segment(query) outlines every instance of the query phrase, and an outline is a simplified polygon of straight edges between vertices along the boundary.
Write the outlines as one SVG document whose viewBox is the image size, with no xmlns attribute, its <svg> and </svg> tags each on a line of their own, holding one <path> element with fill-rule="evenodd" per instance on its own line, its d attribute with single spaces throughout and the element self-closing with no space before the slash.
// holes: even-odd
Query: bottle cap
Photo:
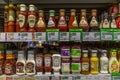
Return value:
<svg viewBox="0 0 120 80">
<path fill-rule="evenodd" d="M 4 8 L 4 9 L 8 9 L 9 8 L 7 4 Z"/>
<path fill-rule="evenodd" d="M 74 9 L 69 10 L 72 12 L 76 12 L 76 10 Z"/>
<path fill-rule="evenodd" d="M 9 4 L 9 8 L 14 8 L 14 5 L 13 4 Z"/>
</svg>

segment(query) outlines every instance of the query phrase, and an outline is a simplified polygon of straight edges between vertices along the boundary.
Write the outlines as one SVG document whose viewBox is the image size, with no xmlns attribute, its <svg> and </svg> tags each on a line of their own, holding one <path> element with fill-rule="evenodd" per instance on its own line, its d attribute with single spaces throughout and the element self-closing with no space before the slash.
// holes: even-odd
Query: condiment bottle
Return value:
<svg viewBox="0 0 120 80">
<path fill-rule="evenodd" d="M 62 31 L 67 31 L 68 29 L 66 19 L 65 14 L 65 10 L 64 9 L 60 9 L 59 13 L 60 12 L 59 22 L 58 20 L 58 26 L 61 32 Z"/>
<path fill-rule="evenodd" d="M 18 51 L 18 58 L 16 64 L 16 74 L 19 75 L 24 75 L 25 73 L 25 62 L 24 51 Z"/>
<path fill-rule="evenodd" d="M 104 28 L 110 28 L 110 25 L 108 17 L 108 13 L 106 11 L 104 14 L 103 27 Z"/>
<path fill-rule="evenodd" d="M 28 58 L 27 59 L 25 68 L 27 76 L 28 75 L 34 75 L 36 73 L 35 66 L 34 53 L 34 51 L 33 50 L 29 50 L 28 53 Z"/>
<path fill-rule="evenodd" d="M 81 65 L 81 74 L 89 74 L 90 72 L 90 68 L 89 70 L 90 65 L 89 61 L 90 63 L 90 59 L 88 57 L 88 50 L 83 50 L 82 52 Z"/>
<path fill-rule="evenodd" d="M 90 65 L 91 63 L 90 68 L 90 73 L 93 74 L 98 74 L 99 72 L 98 65 L 99 67 L 99 60 L 97 56 L 97 50 L 92 50 L 91 53 L 92 51 L 92 55 L 90 59 Z"/>
<path fill-rule="evenodd" d="M 120 2 L 119 4 L 119 12 L 117 16 L 118 16 L 117 19 L 117 27 L 120 28 Z"/>
<path fill-rule="evenodd" d="M 45 54 L 44 57 L 44 62 L 45 66 L 44 64 L 45 71 L 46 75 L 47 73 L 50 74 L 52 70 L 52 55 L 50 54 Z"/>
<path fill-rule="evenodd" d="M 100 73 L 108 73 L 108 66 L 109 64 L 107 54 L 107 50 L 102 50 L 102 54 L 100 58 Z"/>
<path fill-rule="evenodd" d="M 111 20 L 110 27 L 113 28 L 117 28 L 117 23 L 115 17 L 115 13 L 112 13 L 111 16 Z"/>
<path fill-rule="evenodd" d="M 53 68 L 52 66 L 54 73 L 55 74 L 59 74 L 60 73 L 61 65 L 61 55 L 59 54 L 53 54 L 52 56 L 53 66 L 52 64 Z"/>
<path fill-rule="evenodd" d="M 83 29 L 83 31 L 88 31 L 89 29 L 89 27 L 86 16 L 86 9 L 81 9 L 81 16 L 79 24 L 79 27 Z"/>
<path fill-rule="evenodd" d="M 9 50 L 6 52 L 6 59 L 4 67 L 5 67 L 4 71 L 5 69 L 4 73 L 7 75 L 13 75 L 15 72 L 15 61 L 13 53 L 13 51 Z"/>
<path fill-rule="evenodd" d="M 8 11 L 9 7 L 6 5 L 4 8 L 4 32 L 7 32 L 8 26 Z"/>
<path fill-rule="evenodd" d="M 27 30 L 26 31 L 27 26 L 26 28 L 27 22 L 27 14 L 26 5 L 24 4 L 20 4 L 20 10 L 18 14 L 18 19 L 19 23 L 18 21 L 19 26 L 18 24 L 19 28 L 19 32 L 26 32 Z M 30 19 L 30 14 L 29 17 Z"/>
<path fill-rule="evenodd" d="M 54 10 L 50 10 L 49 13 L 49 18 L 47 26 L 47 28 L 57 28 L 55 17 L 55 11 Z"/>
<path fill-rule="evenodd" d="M 9 12 L 8 17 L 8 30 L 7 28 L 8 31 L 6 32 L 15 32 L 15 13 L 14 9 L 15 11 L 14 6 L 13 4 L 9 4 L 9 7 L 8 14 Z"/>
<path fill-rule="evenodd" d="M 61 70 L 62 74 L 70 74 L 70 58 L 66 59 L 67 58 L 62 58 L 62 65 Z"/>
<path fill-rule="evenodd" d="M 35 32 L 36 30 L 35 29 L 36 19 L 36 15 L 37 17 L 35 6 L 31 4 L 32 5 L 29 5 L 28 18 L 28 23 L 29 27 L 28 28 L 28 32 Z"/>
<path fill-rule="evenodd" d="M 38 18 L 39 16 L 36 26 L 36 31 L 41 32 L 45 32 L 46 28 L 46 26 L 44 16 L 44 11 L 43 10 L 39 10 L 39 12 L 38 16 L 39 14 Z"/>
<path fill-rule="evenodd" d="M 43 53 L 41 52 L 37 54 L 36 55 L 36 70 L 37 74 L 42 74 L 44 70 L 43 62 L 44 58 Z"/>
<path fill-rule="evenodd" d="M 81 70 L 81 66 L 80 59 L 78 58 L 72 58 L 71 68 L 72 74 L 79 74 Z"/>
<path fill-rule="evenodd" d="M 90 26 L 91 30 L 89 31 L 93 30 L 91 31 L 98 29 L 99 27 L 97 15 L 97 10 L 96 9 L 92 9 L 91 12 L 92 18 L 91 16 Z"/>
<path fill-rule="evenodd" d="M 110 73 L 114 73 L 115 71 L 115 73 L 119 72 L 119 63 L 116 57 L 117 53 L 118 52 L 114 49 L 110 51 L 111 56 L 109 62 L 109 71 Z"/>
<path fill-rule="evenodd" d="M 4 68 L 4 55 L 3 51 L 0 51 L 0 75 L 4 74 L 4 70 L 3 72 Z"/>
<path fill-rule="evenodd" d="M 75 9 L 71 9 L 70 13 L 71 11 L 70 19 L 68 25 L 69 30 L 71 28 L 78 28 L 78 23 L 76 17 L 76 10 Z"/>
</svg>

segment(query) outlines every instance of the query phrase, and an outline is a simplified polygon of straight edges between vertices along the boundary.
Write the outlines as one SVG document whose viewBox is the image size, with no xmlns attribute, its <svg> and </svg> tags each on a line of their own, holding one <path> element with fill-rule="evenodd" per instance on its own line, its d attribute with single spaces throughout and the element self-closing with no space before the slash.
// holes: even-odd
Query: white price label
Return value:
<svg viewBox="0 0 120 80">
<path fill-rule="evenodd" d="M 58 41 L 59 39 L 59 32 L 48 32 L 47 35 L 47 40 L 50 41 Z"/>
<path fill-rule="evenodd" d="M 87 80 L 86 77 L 86 75 L 82 75 L 81 78 L 81 80 Z"/>
<path fill-rule="evenodd" d="M 73 41 L 80 41 L 81 39 L 81 33 L 79 32 L 70 32 L 70 40 Z"/>
<path fill-rule="evenodd" d="M 62 80 L 68 80 L 68 76 L 62 76 Z"/>
<path fill-rule="evenodd" d="M 18 33 L 7 33 L 7 41 L 18 41 L 19 37 L 18 38 Z"/>
<path fill-rule="evenodd" d="M 50 80 L 50 77 L 48 76 L 42 76 L 42 80 Z"/>
<path fill-rule="evenodd" d="M 40 76 L 35 76 L 35 80 L 42 80 L 42 77 Z"/>
<path fill-rule="evenodd" d="M 22 41 L 32 41 L 33 36 L 32 33 L 28 33 L 24 32 L 26 33 L 19 33 L 19 40 Z"/>
<path fill-rule="evenodd" d="M 88 75 L 87 77 L 86 75 L 86 80 L 94 80 L 94 76 L 92 75 Z"/>
<path fill-rule="evenodd" d="M 74 76 L 74 80 L 81 80 L 81 76 Z"/>
<path fill-rule="evenodd" d="M 107 74 L 103 76 L 103 80 L 111 80 L 111 75 L 109 74 Z"/>
<path fill-rule="evenodd" d="M 35 34 L 34 32 L 35 40 L 36 41 L 45 41 L 46 39 L 46 33 L 44 32 L 36 32 Z"/>
<path fill-rule="evenodd" d="M 69 32 L 60 32 L 60 41 L 69 41 Z"/>
<path fill-rule="evenodd" d="M 101 40 L 113 40 L 113 37 L 112 34 L 113 36 L 112 32 L 102 32 L 101 35 Z"/>
<path fill-rule="evenodd" d="M 120 40 L 120 32 L 114 32 L 114 40 Z"/>
<path fill-rule="evenodd" d="M 5 42 L 6 38 L 6 34 L 4 33 L 0 33 L 0 42 Z"/>
<path fill-rule="evenodd" d="M 112 76 L 112 80 L 120 80 L 120 76 Z"/>
<path fill-rule="evenodd" d="M 50 80 L 60 80 L 60 77 L 58 76 L 52 76 L 52 79 Z"/>
<path fill-rule="evenodd" d="M 14 80 L 25 80 L 25 77 L 23 76 L 16 76 L 15 75 Z"/>
</svg>

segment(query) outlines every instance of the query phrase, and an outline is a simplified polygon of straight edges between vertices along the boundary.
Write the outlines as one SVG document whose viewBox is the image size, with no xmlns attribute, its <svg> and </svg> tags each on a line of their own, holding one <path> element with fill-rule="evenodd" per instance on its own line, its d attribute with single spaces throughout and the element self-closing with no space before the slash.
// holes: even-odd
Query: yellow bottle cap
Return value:
<svg viewBox="0 0 120 80">
<path fill-rule="evenodd" d="M 9 4 L 9 8 L 14 8 L 14 5 L 13 4 Z"/>
<path fill-rule="evenodd" d="M 8 9 L 9 8 L 7 4 L 5 7 L 4 5 L 4 9 Z"/>
</svg>

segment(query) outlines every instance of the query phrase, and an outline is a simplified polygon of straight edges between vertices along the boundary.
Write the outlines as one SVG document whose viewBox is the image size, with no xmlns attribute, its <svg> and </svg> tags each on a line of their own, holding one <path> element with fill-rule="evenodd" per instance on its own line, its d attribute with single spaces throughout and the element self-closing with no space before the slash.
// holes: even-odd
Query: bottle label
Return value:
<svg viewBox="0 0 120 80">
<path fill-rule="evenodd" d="M 13 68 L 11 63 L 6 63 L 5 66 L 5 74 L 13 74 Z"/>
<path fill-rule="evenodd" d="M 117 61 L 115 60 L 113 60 L 112 65 L 111 63 L 110 68 L 111 72 L 119 72 L 119 66 Z"/>
<path fill-rule="evenodd" d="M 52 17 L 50 17 L 48 23 L 48 27 L 54 27 L 55 25 L 54 21 L 53 21 Z"/>
<path fill-rule="evenodd" d="M 80 70 L 80 66 L 81 68 L 80 63 L 72 63 L 72 71 L 79 72 Z"/>
<path fill-rule="evenodd" d="M 43 66 L 42 65 L 42 61 L 43 61 L 41 57 L 36 57 L 36 63 L 37 67 Z"/>
<path fill-rule="evenodd" d="M 61 55 L 64 56 L 70 56 L 70 49 L 62 49 L 61 51 Z"/>
<path fill-rule="evenodd" d="M 111 28 L 117 28 L 116 22 L 114 18 L 111 23 Z"/>
<path fill-rule="evenodd" d="M 108 61 L 106 60 L 104 60 L 100 62 L 101 64 L 100 63 L 101 67 L 101 71 L 108 71 Z"/>
<path fill-rule="evenodd" d="M 31 62 L 29 62 L 26 64 L 26 68 L 24 69 L 26 69 L 26 73 L 34 73 L 35 71 L 34 72 L 35 64 Z"/>
<path fill-rule="evenodd" d="M 0 74 L 3 74 L 3 66 L 4 65 L 0 64 Z"/>
<path fill-rule="evenodd" d="M 11 21 L 15 21 L 15 14 L 13 10 L 10 10 L 9 13 L 8 20 Z"/>
<path fill-rule="evenodd" d="M 60 57 L 59 56 L 55 56 L 54 58 L 53 56 L 53 67 L 60 67 L 61 61 Z"/>
<path fill-rule="evenodd" d="M 30 28 L 31 28 L 35 27 L 36 17 L 35 15 L 29 15 L 28 18 L 28 23 Z"/>
<path fill-rule="evenodd" d="M 19 21 L 19 27 L 22 28 L 24 26 L 25 22 L 25 16 L 21 14 L 20 13 L 18 17 Z"/>
<path fill-rule="evenodd" d="M 81 57 L 81 50 L 79 49 L 71 49 L 71 56 L 74 56 Z"/>
<path fill-rule="evenodd" d="M 69 72 L 70 70 L 70 63 L 62 63 L 62 72 Z"/>
<path fill-rule="evenodd" d="M 92 19 L 90 23 L 90 26 L 98 26 L 98 23 L 95 17 L 92 17 Z"/>
<path fill-rule="evenodd" d="M 103 28 L 109 28 L 109 24 L 108 19 L 105 19 L 103 22 Z"/>
<path fill-rule="evenodd" d="M 82 18 L 80 22 L 80 26 L 88 26 L 88 24 L 85 18 L 86 17 L 82 17 Z"/>
<path fill-rule="evenodd" d="M 49 57 L 45 57 L 45 67 L 50 67 L 51 65 L 51 58 Z"/>
<path fill-rule="evenodd" d="M 60 17 L 60 19 L 58 23 L 58 26 L 64 26 L 62 27 L 67 26 L 66 22 L 64 17 L 62 17 L 64 16 Z"/>
<path fill-rule="evenodd" d="M 45 24 L 42 18 L 43 17 L 40 17 L 37 23 L 37 27 L 45 27 Z"/>
<path fill-rule="evenodd" d="M 91 72 L 94 71 L 98 71 L 98 62 L 96 61 L 91 61 Z"/>
<path fill-rule="evenodd" d="M 76 16 L 72 24 L 73 27 L 78 27 L 78 23 L 76 19 Z"/>
<path fill-rule="evenodd" d="M 83 62 L 82 65 L 82 71 L 89 71 L 89 63 L 85 62 Z"/>
<path fill-rule="evenodd" d="M 16 73 L 24 73 L 24 64 L 22 62 L 18 62 L 16 65 Z"/>
</svg>

